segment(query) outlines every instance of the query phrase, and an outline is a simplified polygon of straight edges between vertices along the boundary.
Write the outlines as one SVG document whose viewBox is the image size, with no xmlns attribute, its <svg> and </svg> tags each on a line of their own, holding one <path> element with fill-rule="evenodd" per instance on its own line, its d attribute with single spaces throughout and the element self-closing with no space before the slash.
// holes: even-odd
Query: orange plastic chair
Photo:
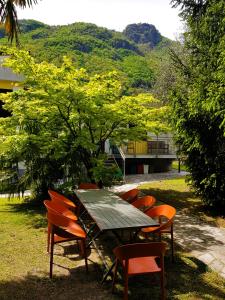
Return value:
<svg viewBox="0 0 225 300">
<path fill-rule="evenodd" d="M 86 234 L 82 228 L 79 225 L 69 218 L 59 213 L 52 209 L 50 205 L 51 201 L 47 200 L 43 202 L 46 207 L 48 212 L 47 214 L 48 222 L 50 226 L 51 233 L 50 248 L 50 270 L 49 274 L 50 278 L 52 278 L 53 270 L 53 260 L 54 246 L 56 243 L 60 243 L 73 240 L 80 242 L 82 256 L 84 257 L 85 261 L 86 272 L 88 269 L 87 258 L 85 241 L 86 239 Z"/>
<path fill-rule="evenodd" d="M 132 205 L 144 212 L 145 212 L 154 206 L 154 205 L 156 201 L 155 197 L 148 195 L 146 196 L 144 196 L 138 199 L 133 202 L 132 201 Z"/>
<path fill-rule="evenodd" d="M 73 211 L 77 210 L 76 209 L 76 205 L 70 200 L 63 195 L 57 192 L 52 190 L 48 190 L 48 192 L 52 201 L 54 201 L 59 202 L 65 206 L 69 209 Z"/>
<path fill-rule="evenodd" d="M 59 202 L 53 201 L 45 200 L 47 205 L 53 210 L 57 213 L 61 214 L 66 217 L 76 222 L 78 219 L 78 218 L 72 211 L 68 209 Z M 47 242 L 47 252 L 49 252 L 50 241 L 51 231 L 49 223 L 48 225 Z"/>
<path fill-rule="evenodd" d="M 94 183 L 80 183 L 78 187 L 78 189 L 99 189 L 98 185 Z"/>
<path fill-rule="evenodd" d="M 138 189 L 134 189 L 130 190 L 120 195 L 119 196 L 124 200 L 130 203 L 135 202 L 133 201 L 137 200 L 138 195 L 139 191 Z"/>
<path fill-rule="evenodd" d="M 175 208 L 169 205 L 161 205 L 148 209 L 145 213 L 152 218 L 157 219 L 160 225 L 159 227 L 152 227 L 142 228 L 141 230 L 145 237 L 146 238 L 147 238 L 149 234 L 157 234 L 161 241 L 161 235 L 165 233 L 169 233 L 171 236 L 171 246 L 172 260 L 174 260 L 174 249 L 173 228 L 173 223 L 176 212 Z"/>
<path fill-rule="evenodd" d="M 162 297 L 162 299 L 165 299 L 164 276 L 164 256 L 166 248 L 166 244 L 162 242 L 153 242 L 151 243 L 141 243 L 131 244 L 120 246 L 114 249 L 114 253 L 116 257 L 116 262 L 113 279 L 112 288 L 112 292 L 114 292 L 115 283 L 117 275 L 118 265 L 121 263 L 124 274 L 124 299 L 127 300 L 128 298 L 128 280 L 130 276 L 145 274 L 160 273 L 160 282 Z M 159 258 L 159 263 L 156 262 L 156 258 Z"/>
</svg>

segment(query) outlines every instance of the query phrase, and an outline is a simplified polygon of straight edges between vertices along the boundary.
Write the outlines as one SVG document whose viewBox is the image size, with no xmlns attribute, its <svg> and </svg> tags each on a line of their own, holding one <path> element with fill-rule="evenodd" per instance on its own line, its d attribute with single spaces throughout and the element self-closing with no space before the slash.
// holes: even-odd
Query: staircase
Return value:
<svg viewBox="0 0 225 300">
<path fill-rule="evenodd" d="M 118 177 L 118 181 L 122 182 L 121 181 L 121 177 L 123 177 L 123 173 L 120 167 L 117 162 L 116 158 L 115 158 L 114 154 L 109 154 L 107 160 L 105 162 L 105 166 L 111 168 L 109 167 L 115 166 L 117 167 L 119 171 L 118 170 L 118 174 L 116 174 L 116 177 Z M 117 182 L 117 179 L 116 180 Z"/>
<path fill-rule="evenodd" d="M 123 180 L 125 183 L 125 160 L 126 158 L 121 148 L 120 148 L 115 145 L 110 145 L 110 149 L 114 160 L 116 163 L 116 164 L 120 169 L 123 175 Z"/>
</svg>

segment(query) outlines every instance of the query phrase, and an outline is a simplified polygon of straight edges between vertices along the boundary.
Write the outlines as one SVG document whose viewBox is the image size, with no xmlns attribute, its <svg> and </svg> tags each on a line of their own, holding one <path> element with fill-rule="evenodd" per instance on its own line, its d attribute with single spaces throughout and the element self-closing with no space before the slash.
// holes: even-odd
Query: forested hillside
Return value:
<svg viewBox="0 0 225 300">
<path fill-rule="evenodd" d="M 116 70 L 120 73 L 125 85 L 129 91 L 140 89 L 148 90 L 152 89 L 157 79 L 157 75 L 163 60 L 167 61 L 168 57 L 168 46 L 171 46 L 174 42 L 162 36 L 154 26 L 149 24 L 131 24 L 126 27 L 123 32 L 118 32 L 101 27 L 88 23 L 75 23 L 70 25 L 60 26 L 50 26 L 34 20 L 20 20 L 20 27 L 21 28 L 20 41 L 21 47 L 26 49 L 39 61 L 46 61 L 51 62 L 57 65 L 61 63 L 63 56 L 71 57 L 73 61 L 78 68 L 83 67 L 90 73 L 101 73 L 105 71 Z M 4 36 L 4 31 L 0 29 L 0 44 L 6 44 L 7 40 Z"/>
</svg>

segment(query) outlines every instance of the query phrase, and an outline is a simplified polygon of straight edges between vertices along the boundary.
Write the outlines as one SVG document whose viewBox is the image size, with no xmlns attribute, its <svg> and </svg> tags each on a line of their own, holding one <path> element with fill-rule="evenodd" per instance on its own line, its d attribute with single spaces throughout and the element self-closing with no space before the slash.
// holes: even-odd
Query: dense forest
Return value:
<svg viewBox="0 0 225 300">
<path fill-rule="evenodd" d="M 70 25 L 60 26 L 50 26 L 34 20 L 20 20 L 20 48 L 29 50 L 30 54 L 36 58 L 38 62 L 45 61 L 53 63 L 57 65 L 61 64 L 64 55 L 70 57 L 78 68 L 84 68 L 91 74 L 100 73 L 108 71 L 117 70 L 127 88 L 128 93 L 132 93 L 137 90 L 153 90 L 155 85 L 158 85 L 157 81 L 161 66 L 167 64 L 169 58 L 168 51 L 169 47 L 173 47 L 176 43 L 162 36 L 154 25 L 144 23 L 128 25 L 123 32 L 118 32 L 101 27 L 88 23 L 75 23 Z M 0 31 L 0 44 L 8 44 L 3 27 Z M 157 91 L 161 90 L 158 86 Z"/>
</svg>

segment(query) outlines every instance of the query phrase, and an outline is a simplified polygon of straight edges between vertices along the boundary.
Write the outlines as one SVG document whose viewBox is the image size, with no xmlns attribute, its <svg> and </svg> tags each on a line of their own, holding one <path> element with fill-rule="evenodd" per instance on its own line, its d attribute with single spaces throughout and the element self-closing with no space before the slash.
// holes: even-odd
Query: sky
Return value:
<svg viewBox="0 0 225 300">
<path fill-rule="evenodd" d="M 178 38 L 183 29 L 183 25 L 178 15 L 180 11 L 171 7 L 170 0 L 63 0 L 39 0 L 38 4 L 33 6 L 33 8 L 18 9 L 18 19 L 34 19 L 50 25 L 65 25 L 77 22 L 84 22 L 93 23 L 100 26 L 119 31 L 123 31 L 128 24 L 137 23 L 147 23 L 155 25 L 156 27 L 162 35 L 174 40 Z"/>
</svg>

